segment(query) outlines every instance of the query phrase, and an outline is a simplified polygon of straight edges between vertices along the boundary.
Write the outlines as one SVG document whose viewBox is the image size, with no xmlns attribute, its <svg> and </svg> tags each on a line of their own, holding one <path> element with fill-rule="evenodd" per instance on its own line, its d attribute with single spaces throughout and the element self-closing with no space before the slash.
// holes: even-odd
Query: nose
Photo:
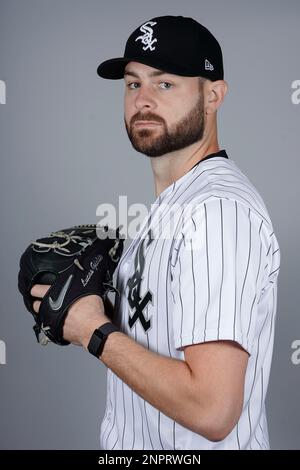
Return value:
<svg viewBox="0 0 300 470">
<path fill-rule="evenodd" d="M 135 105 L 138 110 L 142 110 L 144 109 L 151 110 L 156 108 L 156 103 L 154 98 L 153 93 L 146 85 L 140 87 L 137 93 L 135 101 Z"/>
</svg>

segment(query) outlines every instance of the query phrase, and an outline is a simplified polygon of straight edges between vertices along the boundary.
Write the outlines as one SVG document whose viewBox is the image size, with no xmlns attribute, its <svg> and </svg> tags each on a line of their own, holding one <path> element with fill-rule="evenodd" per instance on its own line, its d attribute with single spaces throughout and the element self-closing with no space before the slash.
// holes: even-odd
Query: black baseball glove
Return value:
<svg viewBox="0 0 300 470">
<path fill-rule="evenodd" d="M 114 232 L 107 227 L 98 227 L 94 225 L 80 225 L 71 228 L 53 232 L 49 236 L 37 240 L 31 243 L 23 254 L 20 260 L 20 269 L 18 277 L 18 287 L 23 297 L 26 308 L 32 313 L 36 323 L 33 328 L 39 343 L 46 344 L 50 341 L 60 345 L 66 345 L 70 343 L 63 339 L 63 325 L 68 312 L 68 308 L 80 297 L 93 294 L 100 295 L 104 300 L 109 290 L 115 290 L 112 284 L 112 277 L 123 251 L 123 241 L 120 237 L 118 229 Z M 36 299 L 29 293 L 34 284 L 51 284 L 50 288 L 42 300 L 38 315 L 33 309 L 33 303 Z"/>
</svg>

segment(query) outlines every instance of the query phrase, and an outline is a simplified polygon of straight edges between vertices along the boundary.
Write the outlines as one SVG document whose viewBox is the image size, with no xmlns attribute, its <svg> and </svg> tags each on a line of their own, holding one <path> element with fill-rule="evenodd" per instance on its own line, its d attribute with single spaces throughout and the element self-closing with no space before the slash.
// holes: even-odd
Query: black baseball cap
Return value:
<svg viewBox="0 0 300 470">
<path fill-rule="evenodd" d="M 183 76 L 201 76 L 210 79 L 211 81 L 222 80 L 224 76 L 222 52 L 219 43 L 209 30 L 192 18 L 180 16 L 160 16 L 145 22 L 132 33 L 127 41 L 123 57 L 115 58 L 102 62 L 98 67 L 97 72 L 102 78 L 111 79 L 120 79 L 124 77 L 124 71 L 128 62 L 133 61 L 148 65 L 166 72 Z"/>
</svg>

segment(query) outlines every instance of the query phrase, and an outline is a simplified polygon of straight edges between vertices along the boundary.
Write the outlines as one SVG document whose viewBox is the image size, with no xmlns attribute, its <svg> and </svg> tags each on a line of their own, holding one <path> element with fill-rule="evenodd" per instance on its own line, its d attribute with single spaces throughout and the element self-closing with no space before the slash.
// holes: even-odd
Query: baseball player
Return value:
<svg viewBox="0 0 300 470">
<path fill-rule="evenodd" d="M 116 298 L 113 322 L 109 317 L 100 296 L 90 295 L 81 298 L 70 308 L 64 324 L 64 339 L 87 349 L 108 367 L 106 412 L 101 426 L 100 441 L 101 449 L 270 449 L 265 406 L 273 348 L 280 252 L 268 212 L 258 191 L 218 143 L 217 128 L 217 113 L 227 92 L 227 84 L 224 80 L 222 54 L 219 43 L 206 28 L 193 19 L 180 16 L 162 16 L 147 21 L 135 30 L 128 39 L 123 57 L 108 60 L 99 65 L 97 74 L 106 79 L 123 79 L 125 83 L 125 124 L 129 139 L 136 150 L 150 158 L 154 178 L 156 198 L 144 222 L 122 257 L 116 272 L 117 288 L 120 293 Z M 48 286 L 34 285 L 32 295 L 43 298 Z M 40 302 L 36 301 L 34 307 L 38 314 Z"/>
</svg>

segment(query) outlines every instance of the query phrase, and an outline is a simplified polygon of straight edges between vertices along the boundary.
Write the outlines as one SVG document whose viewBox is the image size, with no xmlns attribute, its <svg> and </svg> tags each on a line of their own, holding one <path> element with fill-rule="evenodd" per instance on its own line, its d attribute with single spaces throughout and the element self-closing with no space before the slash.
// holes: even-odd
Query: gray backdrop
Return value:
<svg viewBox="0 0 300 470">
<path fill-rule="evenodd" d="M 292 100 L 292 82 L 299 80 L 300 0 L 239 1 L 235 0 L 163 0 L 157 1 L 129 0 L 0 0 L 0 79 L 2 83 L 0 99 L 1 201 L 1 241 L 0 396 L 0 448 L 5 449 L 84 449 L 97 448 L 100 421 L 105 407 L 105 367 L 79 348 L 40 347 L 35 342 L 31 329 L 31 318 L 24 308 L 16 287 L 19 257 L 31 239 L 52 230 L 78 223 L 96 223 L 96 207 L 103 202 L 118 203 L 119 195 L 127 195 L 129 203 L 140 202 L 148 205 L 155 199 L 149 160 L 132 149 L 123 126 L 123 81 L 104 81 L 95 75 L 99 61 L 123 54 L 126 38 L 138 25 L 154 16 L 169 14 L 191 16 L 206 25 L 218 38 L 223 48 L 225 65 L 225 77 L 229 84 L 229 93 L 219 114 L 220 143 L 260 191 L 270 212 L 281 250 L 282 262 L 279 280 L 278 314 L 273 364 L 267 401 L 271 447 L 284 449 L 300 448 L 299 374 L 300 364 L 292 362 L 292 342 L 300 339 L 299 291 L 299 145 L 300 99 Z M 6 105 L 4 101 L 4 81 L 6 85 Z"/>
</svg>

